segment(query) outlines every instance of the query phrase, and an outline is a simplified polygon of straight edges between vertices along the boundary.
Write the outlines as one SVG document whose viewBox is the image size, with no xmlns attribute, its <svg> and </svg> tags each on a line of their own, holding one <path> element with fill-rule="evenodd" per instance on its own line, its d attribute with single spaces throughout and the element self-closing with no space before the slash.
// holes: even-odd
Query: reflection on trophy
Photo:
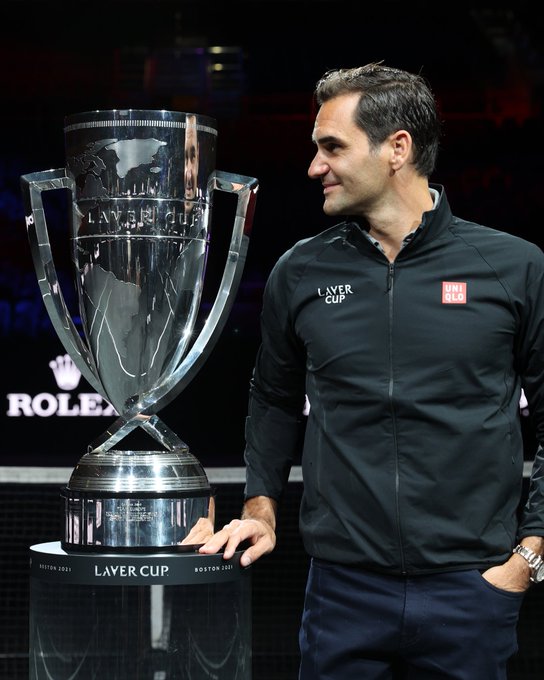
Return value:
<svg viewBox="0 0 544 680">
<path fill-rule="evenodd" d="M 193 551 L 213 530 L 213 497 L 206 474 L 185 443 L 158 417 L 157 412 L 179 395 L 206 360 L 220 334 L 232 306 L 242 274 L 258 186 L 257 179 L 215 170 L 217 129 L 214 120 L 198 114 L 147 110 L 109 110 L 75 114 L 65 118 L 66 168 L 28 174 L 21 178 L 26 208 L 27 229 L 41 293 L 57 335 L 88 383 L 114 406 L 119 416 L 109 429 L 96 439 L 79 461 L 63 491 L 65 528 L 61 546 L 67 551 Z M 44 190 L 67 189 L 72 196 L 71 239 L 82 331 L 78 331 L 60 289 L 53 260 L 42 199 Z M 200 306 L 210 238 L 212 199 L 215 190 L 237 194 L 237 206 L 229 249 L 217 295 L 210 312 L 197 337 L 193 337 Z M 121 450 L 113 447 L 138 426 L 161 444 L 161 450 Z"/>
</svg>

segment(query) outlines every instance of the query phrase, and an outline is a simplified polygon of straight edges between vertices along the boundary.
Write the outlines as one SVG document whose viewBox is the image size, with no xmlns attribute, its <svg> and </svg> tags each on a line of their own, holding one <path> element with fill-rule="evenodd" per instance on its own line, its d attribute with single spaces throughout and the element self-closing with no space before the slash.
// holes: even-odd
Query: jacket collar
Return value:
<svg viewBox="0 0 544 680">
<path fill-rule="evenodd" d="M 446 193 L 443 185 L 430 183 L 429 187 L 437 191 L 439 196 L 436 206 L 432 209 L 423 213 L 421 223 L 415 230 L 409 244 L 406 247 L 411 251 L 416 244 L 421 245 L 435 239 L 448 228 L 451 222 L 452 215 Z M 354 237 L 358 244 L 366 242 L 369 248 L 377 252 L 376 248 L 370 241 L 361 231 L 367 231 L 367 226 L 362 220 L 353 218 L 345 222 L 346 230 L 351 241 Z M 399 258 L 404 252 L 404 248 L 399 254 Z"/>
</svg>

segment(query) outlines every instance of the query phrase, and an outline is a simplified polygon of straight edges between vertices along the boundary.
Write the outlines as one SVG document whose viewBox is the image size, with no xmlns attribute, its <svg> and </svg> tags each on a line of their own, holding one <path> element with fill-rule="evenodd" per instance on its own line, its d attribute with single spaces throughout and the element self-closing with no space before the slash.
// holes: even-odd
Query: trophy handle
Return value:
<svg viewBox="0 0 544 680">
<path fill-rule="evenodd" d="M 40 289 L 44 303 L 54 328 L 65 349 L 71 357 L 80 372 L 95 390 L 106 398 L 97 373 L 91 353 L 75 327 L 61 290 L 52 255 L 42 198 L 42 192 L 50 190 L 63 189 L 69 190 L 72 196 L 72 205 L 75 206 L 75 183 L 66 173 L 66 169 L 62 168 L 22 175 L 21 182 L 25 211 L 25 219 L 32 257 Z"/>
<path fill-rule="evenodd" d="M 217 296 L 204 325 L 185 358 L 166 381 L 161 385 L 140 396 L 137 406 L 138 413 L 149 415 L 161 409 L 182 392 L 209 356 L 223 329 L 234 302 L 244 268 L 252 225 L 258 187 L 258 179 L 220 171 L 216 171 L 211 174 L 208 186 L 210 190 L 217 190 L 237 194 L 237 202 L 235 218 L 226 262 Z"/>
<path fill-rule="evenodd" d="M 94 451 L 105 451 L 123 438 L 136 426 L 140 426 L 167 448 L 174 448 L 180 444 L 179 438 L 171 437 L 171 433 L 154 414 L 178 396 L 197 373 L 211 352 L 221 333 L 232 307 L 240 282 L 245 262 L 253 219 L 259 180 L 249 177 L 215 170 L 211 175 L 208 184 L 209 191 L 217 190 L 237 194 L 237 206 L 228 255 L 218 293 L 208 317 L 198 336 L 183 361 L 175 369 L 164 383 L 145 393 L 134 397 L 132 401 L 127 403 L 122 415 L 105 433 L 91 444 L 89 448 Z"/>
</svg>

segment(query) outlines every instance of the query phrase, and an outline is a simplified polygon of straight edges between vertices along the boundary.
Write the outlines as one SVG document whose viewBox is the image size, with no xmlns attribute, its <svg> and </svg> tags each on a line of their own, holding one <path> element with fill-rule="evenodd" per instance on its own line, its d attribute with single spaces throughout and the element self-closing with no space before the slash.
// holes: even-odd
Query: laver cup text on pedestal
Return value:
<svg viewBox="0 0 544 680">
<path fill-rule="evenodd" d="M 62 546 L 67 550 L 193 550 L 213 528 L 213 500 L 206 474 L 185 443 L 157 417 L 157 412 L 179 395 L 205 361 L 222 330 L 237 292 L 244 265 L 258 186 L 257 179 L 215 170 L 217 128 L 214 120 L 194 113 L 147 110 L 108 110 L 74 114 L 65 119 L 66 167 L 24 175 L 21 179 L 26 215 L 26 224 L 39 286 L 53 326 L 71 358 L 92 387 L 113 405 L 120 417 L 93 443 L 79 461 L 63 491 L 65 524 Z M 71 239 L 82 331 L 77 330 L 64 299 L 55 270 L 42 199 L 44 190 L 67 189 L 72 196 Z M 198 337 L 192 338 L 200 305 L 210 238 L 212 200 L 215 189 L 237 194 L 237 205 L 229 250 L 216 299 Z M 135 427 L 141 427 L 161 444 L 161 450 L 143 451 L 113 449 Z"/>
</svg>

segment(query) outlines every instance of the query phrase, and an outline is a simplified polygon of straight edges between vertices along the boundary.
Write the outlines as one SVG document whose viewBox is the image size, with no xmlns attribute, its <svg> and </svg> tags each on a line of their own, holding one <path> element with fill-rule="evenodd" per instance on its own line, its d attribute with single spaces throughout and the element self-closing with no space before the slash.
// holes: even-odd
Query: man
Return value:
<svg viewBox="0 0 544 680">
<path fill-rule="evenodd" d="M 540 451 L 535 460 L 527 503 L 518 519 L 522 485 L 523 451 L 519 407 L 523 387 L 540 437 L 544 423 L 544 254 L 525 240 L 453 217 L 443 187 L 428 182 L 435 165 L 440 133 L 434 97 L 422 77 L 377 63 L 361 67 L 327 72 L 316 86 L 318 110 L 313 133 L 316 150 L 308 175 L 322 182 L 325 214 L 347 216 L 346 221 L 295 245 L 279 259 L 267 282 L 262 315 L 262 339 L 251 385 L 246 448 L 247 480 L 243 515 L 216 533 L 200 550 L 207 554 L 223 548 L 227 560 L 244 540 L 250 542 L 240 561 L 246 566 L 275 547 L 275 513 L 294 458 L 305 396 L 309 404 L 302 461 L 304 489 L 300 512 L 300 531 L 311 561 L 300 635 L 300 680 L 498 680 L 506 677 L 507 659 L 516 651 L 516 625 L 524 591 L 544 574 L 539 561 L 544 549 L 544 461 Z"/>
<path fill-rule="evenodd" d="M 184 151 L 184 201 L 185 222 L 189 222 L 193 213 L 198 206 L 198 183 L 199 161 L 199 145 L 196 114 L 187 114 L 186 121 Z"/>
</svg>

